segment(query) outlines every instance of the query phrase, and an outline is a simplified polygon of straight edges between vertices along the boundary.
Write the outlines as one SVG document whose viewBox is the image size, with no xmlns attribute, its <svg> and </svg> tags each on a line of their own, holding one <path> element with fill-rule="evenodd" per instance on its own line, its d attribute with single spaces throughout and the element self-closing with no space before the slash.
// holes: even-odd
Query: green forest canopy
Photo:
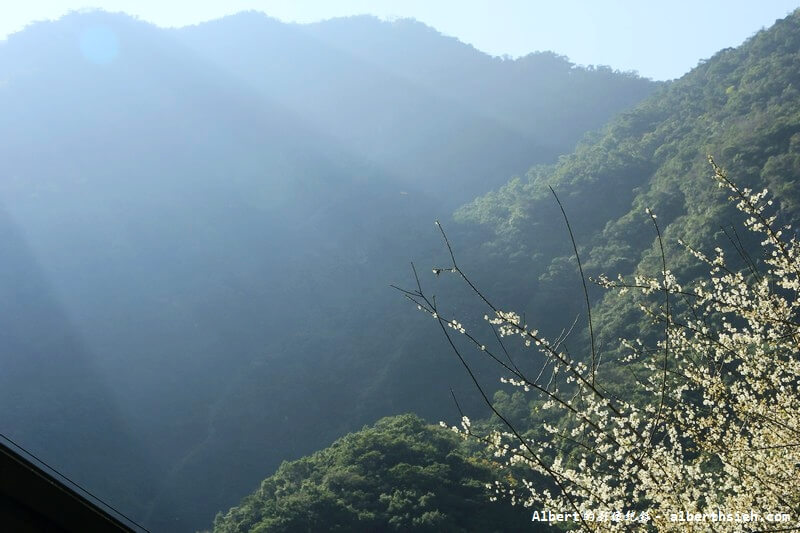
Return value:
<svg viewBox="0 0 800 533">
<path fill-rule="evenodd" d="M 489 462 L 469 455 L 462 447 L 462 440 L 449 430 L 427 424 L 413 414 L 380 419 L 375 425 L 337 440 L 330 447 L 298 460 L 283 463 L 274 474 L 262 482 L 260 488 L 226 513 L 218 515 L 214 522 L 214 533 L 325 531 L 419 531 L 442 532 L 470 531 L 497 532 L 517 530 L 530 516 L 526 509 L 508 509 L 504 504 L 487 501 L 485 485 L 496 479 L 498 473 Z"/>
</svg>

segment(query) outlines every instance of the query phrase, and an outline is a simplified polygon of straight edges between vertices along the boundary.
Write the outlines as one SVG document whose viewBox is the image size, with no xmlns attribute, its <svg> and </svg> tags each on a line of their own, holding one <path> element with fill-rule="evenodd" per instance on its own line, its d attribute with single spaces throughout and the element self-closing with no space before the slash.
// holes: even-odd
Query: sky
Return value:
<svg viewBox="0 0 800 533">
<path fill-rule="evenodd" d="M 414 18 L 491 55 L 519 57 L 535 51 L 552 50 L 581 65 L 607 65 L 620 70 L 634 70 L 647 77 L 662 80 L 679 77 L 722 48 L 737 46 L 758 30 L 769 26 L 800 5 L 800 0 L 673 0 L 669 2 L 642 0 L 253 0 L 10 0 L 0 7 L 0 40 L 34 21 L 57 18 L 70 11 L 85 8 L 98 8 L 114 12 L 124 12 L 162 27 L 185 26 L 246 10 L 258 10 L 286 22 L 308 23 L 335 17 L 371 14 L 383 19 Z"/>
</svg>

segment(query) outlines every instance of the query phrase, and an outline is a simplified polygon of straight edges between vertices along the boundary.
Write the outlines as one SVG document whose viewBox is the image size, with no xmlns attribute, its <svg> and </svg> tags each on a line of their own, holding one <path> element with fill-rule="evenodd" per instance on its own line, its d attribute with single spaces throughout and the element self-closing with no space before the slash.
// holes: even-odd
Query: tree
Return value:
<svg viewBox="0 0 800 533">
<path fill-rule="evenodd" d="M 682 286 L 668 268 L 656 215 L 648 209 L 661 259 L 661 270 L 656 276 L 636 275 L 633 279 L 601 277 L 596 281 L 609 290 L 640 297 L 630 301 L 651 319 L 654 329 L 637 339 L 621 341 L 625 356 L 616 362 L 605 362 L 595 345 L 590 303 L 584 282 L 592 354 L 574 358 L 562 345 L 566 334 L 549 341 L 514 312 L 498 308 L 476 288 L 457 263 L 446 234 L 437 221 L 453 265 L 433 270 L 434 274 L 451 273 L 461 278 L 488 309 L 484 319 L 497 338 L 487 343 L 457 320 L 444 320 L 435 299 L 427 296 L 415 271 L 416 289 L 401 292 L 438 323 L 450 346 L 502 427 L 481 431 L 462 413 L 461 427 L 451 428 L 463 436 L 480 441 L 511 474 L 490 486 L 497 496 L 537 510 L 533 520 L 553 518 L 540 512 L 563 513 L 568 528 L 596 531 L 656 530 L 661 531 L 741 531 L 744 523 L 758 521 L 753 529 L 781 531 L 800 528 L 800 266 L 800 248 L 788 225 L 781 226 L 767 193 L 739 187 L 709 158 L 718 185 L 728 190 L 748 229 L 761 237 L 761 258 L 754 259 L 739 244 L 735 247 L 745 267 L 736 269 L 720 247 L 710 256 L 686 245 L 686 250 L 707 267 L 707 276 Z M 463 342 L 497 362 L 509 376 L 502 381 L 539 395 L 539 428 L 520 428 L 492 403 L 467 360 Z M 507 337 L 516 337 L 522 348 L 536 349 L 542 357 L 537 373 L 522 371 L 506 347 Z M 609 383 L 600 378 L 626 371 L 625 383 Z M 583 271 L 568 219 L 564 213 L 582 279 Z"/>
</svg>

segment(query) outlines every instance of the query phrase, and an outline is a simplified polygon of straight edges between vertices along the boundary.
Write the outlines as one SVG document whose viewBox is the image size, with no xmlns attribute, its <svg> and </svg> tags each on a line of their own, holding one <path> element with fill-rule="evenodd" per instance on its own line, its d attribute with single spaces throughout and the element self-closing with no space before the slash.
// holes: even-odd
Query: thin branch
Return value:
<svg viewBox="0 0 800 533">
<path fill-rule="evenodd" d="M 595 337 L 591 312 L 591 307 L 586 280 L 582 266 L 577 246 L 568 217 L 560 200 L 554 189 L 548 185 L 548 187 L 553 195 L 560 209 L 567 228 L 576 258 L 584 292 L 590 336 L 591 346 L 591 382 L 593 386 L 595 382 L 595 375 L 597 366 L 596 357 Z"/>
</svg>

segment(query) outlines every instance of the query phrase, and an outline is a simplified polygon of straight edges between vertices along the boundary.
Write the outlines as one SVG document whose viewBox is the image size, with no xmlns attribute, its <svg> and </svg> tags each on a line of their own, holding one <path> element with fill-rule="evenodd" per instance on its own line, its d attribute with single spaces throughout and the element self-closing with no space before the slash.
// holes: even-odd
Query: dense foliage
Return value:
<svg viewBox="0 0 800 533">
<path fill-rule="evenodd" d="M 452 432 L 428 424 L 413 414 L 381 419 L 373 426 L 341 438 L 325 449 L 296 461 L 283 463 L 274 474 L 262 482 L 260 488 L 226 513 L 218 515 L 214 523 L 214 533 L 344 531 L 372 532 L 385 531 L 420 531 L 443 532 L 472 531 L 513 531 L 527 526 L 531 516 L 526 509 L 510 509 L 501 504 L 489 502 L 485 486 L 499 475 L 488 462 L 468 456 L 460 447 L 460 440 Z"/>
</svg>

